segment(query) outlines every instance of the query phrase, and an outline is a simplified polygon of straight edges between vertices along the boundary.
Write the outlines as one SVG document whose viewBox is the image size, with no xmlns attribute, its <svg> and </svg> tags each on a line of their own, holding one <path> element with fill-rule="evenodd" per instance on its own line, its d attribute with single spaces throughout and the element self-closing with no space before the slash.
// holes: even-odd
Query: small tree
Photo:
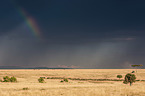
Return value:
<svg viewBox="0 0 145 96">
<path fill-rule="evenodd" d="M 117 78 L 120 78 L 118 79 L 122 78 L 122 75 L 117 75 Z"/>
<path fill-rule="evenodd" d="M 44 78 L 39 77 L 41 78 L 38 79 L 39 83 L 44 83 L 44 81 L 45 83 Z"/>
<path fill-rule="evenodd" d="M 125 79 L 123 83 L 126 84 L 130 83 L 130 87 L 134 81 L 135 83 L 136 77 L 134 74 L 128 73 L 127 75 L 126 73 Z"/>
</svg>

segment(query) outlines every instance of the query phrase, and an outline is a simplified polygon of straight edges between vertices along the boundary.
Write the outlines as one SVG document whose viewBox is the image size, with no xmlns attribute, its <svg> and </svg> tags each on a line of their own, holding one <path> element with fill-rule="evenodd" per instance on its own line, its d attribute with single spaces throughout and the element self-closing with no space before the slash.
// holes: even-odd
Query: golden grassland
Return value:
<svg viewBox="0 0 145 96">
<path fill-rule="evenodd" d="M 0 96 L 145 96 L 145 82 L 141 81 L 136 82 L 131 86 L 125 84 L 124 85 L 122 81 L 98 81 L 92 82 L 88 80 L 84 81 L 76 80 L 69 80 L 69 82 L 61 82 L 60 83 L 61 79 L 45 79 L 45 83 L 39 83 L 38 80 L 39 77 L 55 77 L 72 78 L 91 79 L 117 79 L 116 76 L 120 74 L 121 75 L 123 75 L 123 80 L 125 75 L 126 74 L 131 72 L 135 69 L 64 69 L 50 69 L 48 70 L 0 70 L 0 79 L 2 79 L 4 75 L 5 76 L 15 76 L 19 82 L 15 83 L 0 82 Z M 137 80 L 145 80 L 145 69 L 138 69 L 136 74 Z"/>
</svg>

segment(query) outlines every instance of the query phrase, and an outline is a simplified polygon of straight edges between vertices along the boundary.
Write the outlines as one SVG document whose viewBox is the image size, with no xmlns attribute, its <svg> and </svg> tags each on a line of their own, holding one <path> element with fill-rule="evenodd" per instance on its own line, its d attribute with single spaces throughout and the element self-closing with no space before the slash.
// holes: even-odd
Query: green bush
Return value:
<svg viewBox="0 0 145 96">
<path fill-rule="evenodd" d="M 132 71 L 132 73 L 135 73 L 135 71 Z"/>
<path fill-rule="evenodd" d="M 41 78 L 38 79 L 39 83 L 44 83 L 44 81 L 45 83 L 44 78 L 39 77 Z"/>
<path fill-rule="evenodd" d="M 6 76 L 4 78 L 3 76 L 3 81 L 1 82 L 17 82 L 17 80 L 14 76 L 10 78 L 11 77 Z"/>
<path fill-rule="evenodd" d="M 68 82 L 68 79 L 66 78 L 64 78 L 64 82 Z"/>
<path fill-rule="evenodd" d="M 117 78 L 120 78 L 118 79 L 122 78 L 122 75 L 117 75 Z"/>
<path fill-rule="evenodd" d="M 46 78 L 44 77 L 39 77 L 44 79 Z"/>
<path fill-rule="evenodd" d="M 126 73 L 125 79 L 123 83 L 126 84 L 130 83 L 130 87 L 132 84 L 133 83 L 136 81 L 136 76 L 134 74 L 128 73 L 127 75 Z"/>
<path fill-rule="evenodd" d="M 4 76 L 6 77 L 3 77 L 3 82 L 10 82 L 10 78 L 8 76 Z"/>
<path fill-rule="evenodd" d="M 17 80 L 14 76 L 10 78 L 10 81 L 13 82 L 17 82 Z"/>
<path fill-rule="evenodd" d="M 68 80 L 69 79 L 65 78 L 64 79 L 59 82 L 68 82 Z"/>
<path fill-rule="evenodd" d="M 27 87 L 23 88 L 23 90 L 30 90 L 28 89 L 30 88 Z"/>
<path fill-rule="evenodd" d="M 60 82 L 64 82 L 62 79 Z"/>
</svg>

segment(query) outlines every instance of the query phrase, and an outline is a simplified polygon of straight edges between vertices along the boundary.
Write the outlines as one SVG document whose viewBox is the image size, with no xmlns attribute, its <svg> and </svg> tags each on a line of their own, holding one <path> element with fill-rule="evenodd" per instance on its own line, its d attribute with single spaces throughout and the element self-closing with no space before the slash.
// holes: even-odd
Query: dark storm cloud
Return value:
<svg viewBox="0 0 145 96">
<path fill-rule="evenodd" d="M 0 5 L 1 10 L 0 11 L 1 15 L 0 16 L 0 65 L 21 66 L 46 66 L 50 67 L 63 66 L 77 66 L 81 68 L 130 68 L 130 64 L 144 64 L 145 51 L 144 50 L 145 46 L 144 42 L 145 32 L 144 34 L 145 28 L 144 29 L 145 21 L 145 9 L 144 5 L 145 1 L 129 0 L 82 0 L 41 0 L 35 0 L 35 2 L 28 0 L 4 0 Z M 43 36 L 43 41 L 41 41 L 36 37 L 35 37 L 30 28 L 26 23 L 25 19 L 21 16 L 19 8 L 23 8 L 27 13 L 31 17 L 35 18 Z"/>
</svg>

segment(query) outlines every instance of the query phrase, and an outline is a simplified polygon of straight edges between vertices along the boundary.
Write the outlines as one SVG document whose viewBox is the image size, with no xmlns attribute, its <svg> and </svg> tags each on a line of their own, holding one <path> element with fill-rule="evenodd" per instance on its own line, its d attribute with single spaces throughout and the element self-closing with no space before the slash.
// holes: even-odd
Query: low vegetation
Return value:
<svg viewBox="0 0 145 96">
<path fill-rule="evenodd" d="M 39 83 L 45 83 L 44 78 L 41 77 L 38 79 Z"/>
<path fill-rule="evenodd" d="M 17 82 L 17 80 L 14 76 L 10 78 L 10 81 L 13 82 Z"/>
<path fill-rule="evenodd" d="M 135 71 L 130 72 L 133 73 L 135 73 Z"/>
<path fill-rule="evenodd" d="M 25 87 L 21 90 L 29 90 L 29 88 L 27 87 Z"/>
<path fill-rule="evenodd" d="M 10 82 L 10 78 L 8 76 L 4 76 L 6 77 L 3 77 L 3 81 L 1 82 Z"/>
<path fill-rule="evenodd" d="M 17 82 L 17 80 L 14 76 L 10 78 L 11 77 L 6 76 L 4 78 L 3 76 L 3 81 L 1 82 Z"/>
<path fill-rule="evenodd" d="M 64 78 L 64 82 L 68 82 L 68 79 L 66 78 Z"/>
<path fill-rule="evenodd" d="M 59 82 L 68 82 L 68 80 L 69 79 L 65 78 L 64 79 Z"/>
<path fill-rule="evenodd" d="M 122 78 L 122 75 L 117 75 L 117 78 L 120 78 L 118 79 Z"/>
<path fill-rule="evenodd" d="M 47 77 L 47 79 L 63 79 L 73 80 L 86 81 L 124 81 L 120 79 L 89 79 L 77 78 L 70 78 L 58 77 Z M 62 80 L 62 81 L 63 81 L 64 80 Z"/>
<path fill-rule="evenodd" d="M 62 79 L 60 82 L 64 82 Z"/>
</svg>

